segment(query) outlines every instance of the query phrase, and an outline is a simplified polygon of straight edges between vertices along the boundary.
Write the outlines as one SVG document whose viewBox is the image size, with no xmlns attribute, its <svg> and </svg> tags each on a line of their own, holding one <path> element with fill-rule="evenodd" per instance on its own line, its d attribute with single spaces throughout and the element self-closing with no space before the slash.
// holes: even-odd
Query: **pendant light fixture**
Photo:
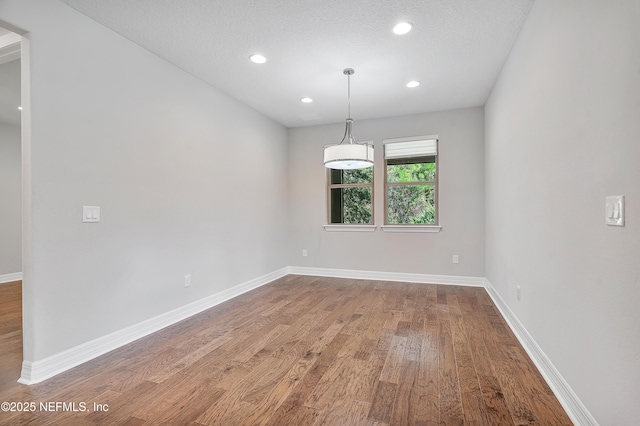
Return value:
<svg viewBox="0 0 640 426">
<path fill-rule="evenodd" d="M 333 169 L 358 169 L 372 167 L 374 163 L 374 149 L 372 144 L 360 143 L 355 142 L 352 133 L 352 126 L 353 120 L 350 113 L 350 76 L 354 74 L 353 68 L 347 68 L 342 71 L 348 78 L 348 118 L 346 120 L 346 127 L 344 136 L 342 140 L 339 144 L 324 146 L 324 163 L 325 167 Z"/>
</svg>

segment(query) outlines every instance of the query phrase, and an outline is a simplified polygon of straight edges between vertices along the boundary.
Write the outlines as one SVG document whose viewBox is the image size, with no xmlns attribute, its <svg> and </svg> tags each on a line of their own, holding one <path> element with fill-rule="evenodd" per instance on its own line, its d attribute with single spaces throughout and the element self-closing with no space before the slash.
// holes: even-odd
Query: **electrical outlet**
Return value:
<svg viewBox="0 0 640 426">
<path fill-rule="evenodd" d="M 302 251 L 302 255 L 303 257 L 307 257 L 308 253 L 307 254 L 307 249 L 303 249 Z"/>
<path fill-rule="evenodd" d="M 521 286 L 519 285 L 518 284 L 516 288 L 517 292 L 516 291 L 517 300 L 520 301 L 521 299 Z"/>
<path fill-rule="evenodd" d="M 459 255 L 453 255 L 452 258 L 452 263 L 457 264 L 459 263 Z"/>
<path fill-rule="evenodd" d="M 184 276 L 184 287 L 190 287 L 191 285 L 191 275 L 189 274 Z"/>
</svg>

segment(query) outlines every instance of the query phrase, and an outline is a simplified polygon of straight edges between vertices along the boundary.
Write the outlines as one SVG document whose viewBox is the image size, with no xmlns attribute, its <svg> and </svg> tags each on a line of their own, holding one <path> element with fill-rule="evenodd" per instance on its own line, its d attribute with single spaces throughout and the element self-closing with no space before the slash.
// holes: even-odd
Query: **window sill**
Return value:
<svg viewBox="0 0 640 426">
<path fill-rule="evenodd" d="M 375 225 L 356 225 L 334 224 L 332 225 L 324 225 L 325 231 L 332 232 L 372 232 L 376 230 L 377 226 Z"/>
<path fill-rule="evenodd" d="M 381 227 L 384 232 L 409 233 L 439 233 L 442 227 L 434 225 L 385 225 Z"/>
</svg>

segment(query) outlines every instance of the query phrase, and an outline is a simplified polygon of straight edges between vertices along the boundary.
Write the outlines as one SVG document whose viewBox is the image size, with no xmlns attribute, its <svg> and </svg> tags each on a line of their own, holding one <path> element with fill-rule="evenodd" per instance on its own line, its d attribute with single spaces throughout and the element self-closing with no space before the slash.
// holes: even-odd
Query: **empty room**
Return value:
<svg viewBox="0 0 640 426">
<path fill-rule="evenodd" d="M 0 425 L 68 425 L 636 425 L 640 414 L 640 152 L 640 0 L 175 0 L 0 0 Z"/>
</svg>

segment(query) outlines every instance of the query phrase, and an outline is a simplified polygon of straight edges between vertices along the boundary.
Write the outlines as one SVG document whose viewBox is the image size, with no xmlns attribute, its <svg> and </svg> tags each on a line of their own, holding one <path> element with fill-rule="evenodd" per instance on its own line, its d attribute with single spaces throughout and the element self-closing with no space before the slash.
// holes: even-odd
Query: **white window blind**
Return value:
<svg viewBox="0 0 640 426">
<path fill-rule="evenodd" d="M 391 159 L 415 157 L 433 156 L 437 155 L 437 138 L 425 138 L 417 137 L 415 138 L 387 139 L 383 141 L 384 145 L 385 159 Z"/>
</svg>

